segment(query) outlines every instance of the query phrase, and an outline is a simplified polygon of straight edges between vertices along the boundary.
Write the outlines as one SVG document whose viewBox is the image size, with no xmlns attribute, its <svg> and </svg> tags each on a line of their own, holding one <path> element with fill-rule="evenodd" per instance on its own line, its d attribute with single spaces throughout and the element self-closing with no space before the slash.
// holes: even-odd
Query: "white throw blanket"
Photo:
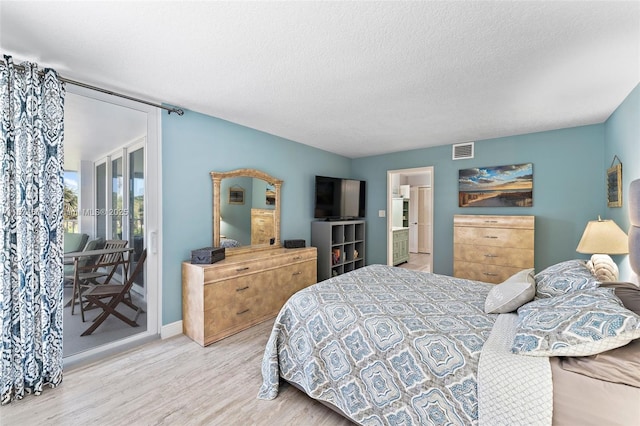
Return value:
<svg viewBox="0 0 640 426">
<path fill-rule="evenodd" d="M 619 271 L 617 266 L 613 260 L 607 255 L 594 254 L 587 263 L 587 266 L 598 281 L 618 281 Z"/>
<path fill-rule="evenodd" d="M 548 358 L 511 354 L 511 348 L 515 335 L 515 328 L 518 317 L 516 313 L 500 314 L 492 330 L 489 338 L 485 343 L 480 357 L 478 371 L 478 398 L 479 424 L 488 426 L 509 425 L 552 425 L 553 389 L 550 363 Z"/>
</svg>

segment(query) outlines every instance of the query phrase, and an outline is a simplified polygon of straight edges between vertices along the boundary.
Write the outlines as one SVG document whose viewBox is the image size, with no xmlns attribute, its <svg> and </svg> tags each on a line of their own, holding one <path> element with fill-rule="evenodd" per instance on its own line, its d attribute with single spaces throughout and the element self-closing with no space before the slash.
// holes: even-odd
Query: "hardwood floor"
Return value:
<svg viewBox="0 0 640 426">
<path fill-rule="evenodd" d="M 431 254 L 423 253 L 410 253 L 409 261 L 397 266 L 407 269 L 422 271 L 427 272 L 431 272 L 431 263 L 432 261 Z"/>
<path fill-rule="evenodd" d="M 270 320 L 204 348 L 182 335 L 165 340 L 159 340 L 121 354 L 84 366 L 65 371 L 63 383 L 56 389 L 46 388 L 40 396 L 31 395 L 1 407 L 0 422 L 3 426 L 18 425 L 229 425 L 351 425 L 351 422 L 287 384 L 281 385 L 279 397 L 271 401 L 258 400 L 256 396 L 262 381 L 261 359 L 274 320 Z"/>
</svg>

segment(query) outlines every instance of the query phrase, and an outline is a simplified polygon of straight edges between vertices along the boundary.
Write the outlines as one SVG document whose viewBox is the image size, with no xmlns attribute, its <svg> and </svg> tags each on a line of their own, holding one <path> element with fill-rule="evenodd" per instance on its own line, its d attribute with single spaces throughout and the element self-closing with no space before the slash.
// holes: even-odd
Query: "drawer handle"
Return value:
<svg viewBox="0 0 640 426">
<path fill-rule="evenodd" d="M 495 236 L 484 236 L 484 238 L 492 239 L 496 239 L 499 237 Z"/>
<path fill-rule="evenodd" d="M 292 275 L 294 276 L 302 274 L 302 272 L 300 271 L 296 272 L 295 271 Z"/>
<path fill-rule="evenodd" d="M 236 313 L 236 315 L 241 315 L 250 311 L 250 309 L 246 309 L 242 311 Z"/>
<path fill-rule="evenodd" d="M 499 274 L 487 272 L 483 272 L 484 275 L 489 276 L 496 276 Z"/>
<path fill-rule="evenodd" d="M 246 287 L 238 288 L 235 290 L 238 292 L 243 291 L 249 289 L 249 286 L 244 286 Z"/>
<path fill-rule="evenodd" d="M 302 256 L 296 256 L 292 259 L 295 260 L 303 259 L 302 258 Z"/>
<path fill-rule="evenodd" d="M 244 271 L 250 269 L 250 267 L 242 267 L 244 268 L 239 268 L 235 270 L 238 272 Z"/>
<path fill-rule="evenodd" d="M 484 257 L 490 258 L 494 258 L 498 257 L 497 255 L 489 254 L 485 254 Z"/>
<path fill-rule="evenodd" d="M 498 221 L 496 220 L 486 220 L 483 222 L 488 223 L 498 223 Z"/>
</svg>

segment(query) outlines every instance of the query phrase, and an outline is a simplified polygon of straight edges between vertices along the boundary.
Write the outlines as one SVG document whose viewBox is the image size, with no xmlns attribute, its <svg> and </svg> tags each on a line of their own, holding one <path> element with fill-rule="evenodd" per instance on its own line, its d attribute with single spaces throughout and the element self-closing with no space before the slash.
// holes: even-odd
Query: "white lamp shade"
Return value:
<svg viewBox="0 0 640 426">
<path fill-rule="evenodd" d="M 576 250 L 577 252 L 587 254 L 628 254 L 628 237 L 614 221 L 610 220 L 602 220 L 601 219 L 588 222 L 581 239 Z"/>
</svg>

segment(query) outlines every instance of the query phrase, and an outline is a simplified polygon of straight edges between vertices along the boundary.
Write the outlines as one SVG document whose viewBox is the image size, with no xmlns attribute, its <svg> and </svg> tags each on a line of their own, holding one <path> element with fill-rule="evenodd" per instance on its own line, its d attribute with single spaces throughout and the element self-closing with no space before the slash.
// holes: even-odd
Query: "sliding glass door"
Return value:
<svg viewBox="0 0 640 426">
<path fill-rule="evenodd" d="M 129 171 L 129 237 L 130 245 L 134 248 L 132 270 L 135 266 L 145 246 L 145 225 L 144 216 L 145 194 L 145 165 L 144 146 L 137 149 L 130 150 L 128 155 Z M 145 275 L 142 273 L 136 277 L 135 285 L 140 293 L 144 294 L 144 285 Z"/>
<path fill-rule="evenodd" d="M 111 183 L 111 214 L 111 239 L 122 240 L 123 238 L 123 216 L 125 212 L 124 197 L 124 192 L 123 157 L 121 156 L 111 160 Z"/>
<path fill-rule="evenodd" d="M 95 216 L 96 236 L 104 239 L 127 240 L 128 246 L 133 248 L 131 270 L 133 270 L 145 246 L 145 171 L 146 167 L 145 154 L 145 145 L 144 140 L 122 148 L 95 163 L 95 187 L 96 203 Z M 144 286 L 145 276 L 142 272 L 136 279 L 134 289 L 145 297 Z"/>
<path fill-rule="evenodd" d="M 107 236 L 107 217 L 106 213 L 107 207 L 106 191 L 107 175 L 107 163 L 103 161 L 95 165 L 95 178 L 96 184 L 95 197 L 96 195 L 95 204 L 95 221 L 96 233 L 95 231 L 96 238 L 100 237 L 106 240 Z"/>
<path fill-rule="evenodd" d="M 142 309 L 138 312 L 125 306 L 122 313 L 129 318 L 137 317 L 138 327 L 132 327 L 112 315 L 90 335 L 81 336 L 94 317 L 101 313 L 99 308 L 84 312 L 89 317 L 87 322 L 82 322 L 79 314 L 71 315 L 71 304 L 65 308 L 64 345 L 65 365 L 86 357 L 109 352 L 120 346 L 143 341 L 158 334 L 161 325 L 160 318 L 159 288 L 161 287 L 159 237 L 161 222 L 159 201 L 161 190 L 159 174 L 159 155 L 160 145 L 158 136 L 160 115 L 157 109 L 129 101 L 115 98 L 70 85 L 65 103 L 74 105 L 65 109 L 65 168 L 79 171 L 79 232 L 88 234 L 90 241 L 100 237 L 106 240 L 128 240 L 127 247 L 133 248 L 131 272 L 135 268 L 143 250 L 147 247 L 147 257 L 142 272 L 130 293 L 132 302 Z M 115 283 L 125 280 L 124 269 L 120 268 L 111 278 Z M 72 285 L 65 288 L 65 302 L 71 299 Z"/>
</svg>

